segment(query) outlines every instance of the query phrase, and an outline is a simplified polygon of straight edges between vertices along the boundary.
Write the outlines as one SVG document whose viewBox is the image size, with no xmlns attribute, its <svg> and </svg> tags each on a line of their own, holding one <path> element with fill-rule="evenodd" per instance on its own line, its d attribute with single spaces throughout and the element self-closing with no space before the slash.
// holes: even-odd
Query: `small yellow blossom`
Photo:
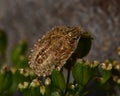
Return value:
<svg viewBox="0 0 120 96">
<path fill-rule="evenodd" d="M 31 87 L 36 87 L 40 85 L 40 83 L 38 79 L 33 79 L 33 80 L 30 84 Z"/>
<path fill-rule="evenodd" d="M 46 90 L 44 85 L 40 86 L 40 92 L 43 96 Z"/>
<path fill-rule="evenodd" d="M 24 89 L 28 87 L 29 83 L 27 82 L 22 82 L 24 83 L 19 83 L 18 86 L 19 89 Z"/>
<path fill-rule="evenodd" d="M 48 77 L 45 81 L 45 85 L 50 85 L 51 83 L 51 79 L 49 78 Z"/>
</svg>

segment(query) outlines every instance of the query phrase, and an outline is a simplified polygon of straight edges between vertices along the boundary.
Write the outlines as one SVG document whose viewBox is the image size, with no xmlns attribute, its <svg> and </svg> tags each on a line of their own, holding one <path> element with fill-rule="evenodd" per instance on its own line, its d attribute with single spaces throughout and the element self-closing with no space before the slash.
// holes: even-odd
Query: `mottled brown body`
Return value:
<svg viewBox="0 0 120 96">
<path fill-rule="evenodd" d="M 52 71 L 54 68 L 58 70 L 60 70 L 62 67 L 70 57 L 75 50 L 77 46 L 79 38 L 80 38 L 81 34 L 81 28 L 79 27 L 70 27 L 59 26 L 52 28 L 49 32 L 40 39 L 37 42 L 34 46 L 32 50 L 31 51 L 31 52 L 29 60 L 30 60 L 29 64 L 31 68 L 35 73 L 36 75 L 41 76 L 46 76 L 50 75 Z"/>
</svg>

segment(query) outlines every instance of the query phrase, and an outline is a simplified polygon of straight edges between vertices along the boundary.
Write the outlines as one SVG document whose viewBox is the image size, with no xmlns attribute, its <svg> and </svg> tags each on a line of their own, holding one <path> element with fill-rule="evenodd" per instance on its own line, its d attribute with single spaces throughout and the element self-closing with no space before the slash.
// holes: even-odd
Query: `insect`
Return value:
<svg viewBox="0 0 120 96">
<path fill-rule="evenodd" d="M 50 75 L 53 69 L 55 69 L 60 70 L 66 62 L 74 52 L 77 47 L 78 42 L 80 38 L 82 32 L 81 27 L 70 27 L 60 26 L 56 26 L 49 31 L 40 39 L 36 42 L 32 50 L 31 51 L 29 58 L 29 64 L 30 68 L 34 71 L 36 75 L 41 76 L 46 76 Z"/>
</svg>

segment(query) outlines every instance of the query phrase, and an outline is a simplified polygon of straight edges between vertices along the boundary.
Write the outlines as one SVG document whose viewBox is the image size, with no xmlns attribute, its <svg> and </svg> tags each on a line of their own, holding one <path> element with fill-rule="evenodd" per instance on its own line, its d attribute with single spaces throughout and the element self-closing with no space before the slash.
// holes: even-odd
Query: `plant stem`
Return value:
<svg viewBox="0 0 120 96">
<path fill-rule="evenodd" d="M 69 83 L 70 77 L 71 68 L 69 68 L 67 72 L 67 81 L 66 85 L 70 84 Z"/>
<path fill-rule="evenodd" d="M 67 92 L 67 88 L 69 83 L 70 77 L 71 67 L 69 67 L 67 71 L 67 75 L 66 88 L 64 96 Z"/>
<path fill-rule="evenodd" d="M 5 62 L 6 61 L 5 54 L 1 54 L 0 52 L 0 64 L 1 62 L 0 67 L 1 69 L 1 67 Z"/>
</svg>

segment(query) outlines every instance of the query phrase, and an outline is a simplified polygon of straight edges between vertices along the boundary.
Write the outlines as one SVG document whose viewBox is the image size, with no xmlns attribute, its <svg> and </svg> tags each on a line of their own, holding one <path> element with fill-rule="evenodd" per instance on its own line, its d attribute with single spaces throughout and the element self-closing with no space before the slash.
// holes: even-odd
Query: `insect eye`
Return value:
<svg viewBox="0 0 120 96">
<path fill-rule="evenodd" d="M 80 37 L 76 36 L 78 37 L 73 37 L 74 40 L 76 40 Z"/>
<path fill-rule="evenodd" d="M 76 40 L 78 38 L 74 37 L 73 40 Z"/>
<path fill-rule="evenodd" d="M 67 28 L 70 28 L 70 26 L 67 26 Z"/>
</svg>

